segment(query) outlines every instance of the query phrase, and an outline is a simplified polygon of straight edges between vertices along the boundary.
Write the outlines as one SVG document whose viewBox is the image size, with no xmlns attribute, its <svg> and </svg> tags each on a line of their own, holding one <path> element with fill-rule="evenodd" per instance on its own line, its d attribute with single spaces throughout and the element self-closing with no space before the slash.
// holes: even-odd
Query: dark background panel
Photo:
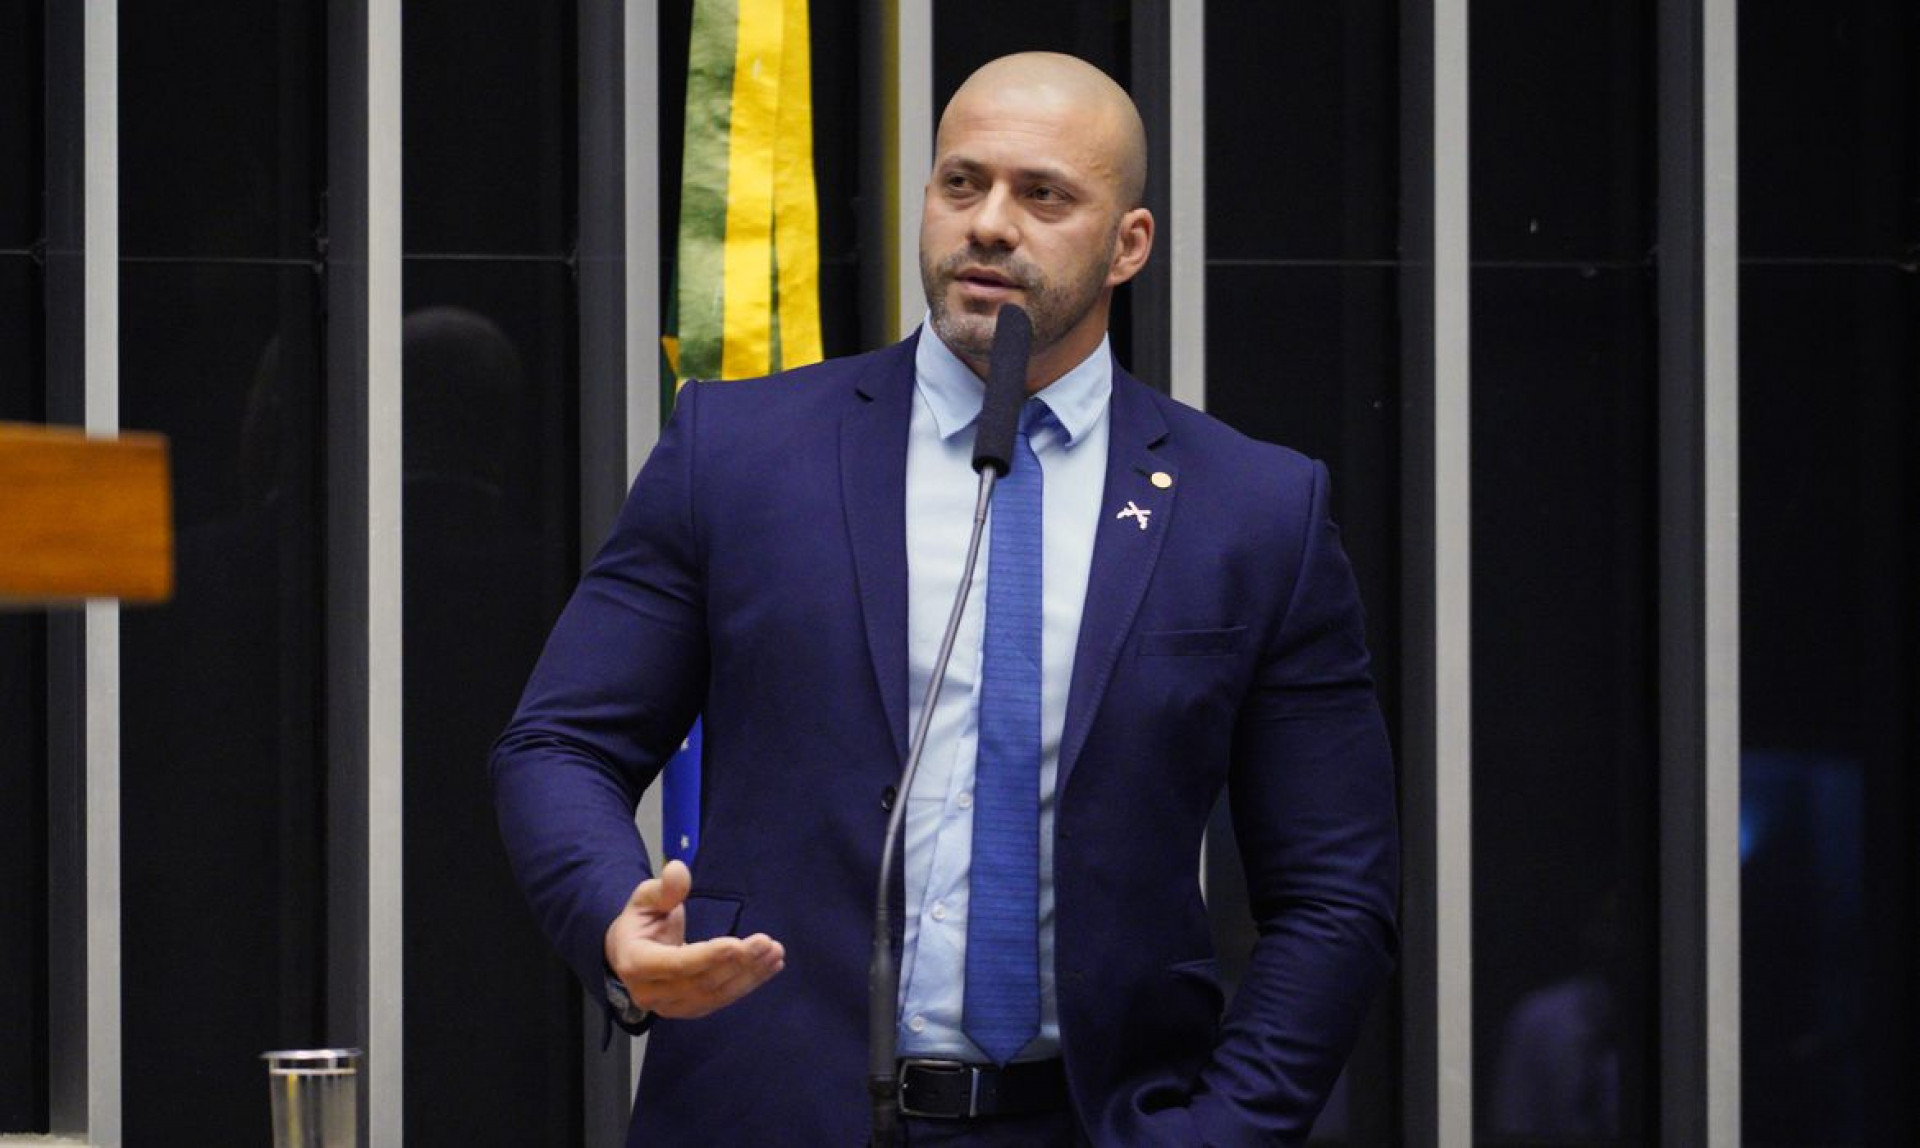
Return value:
<svg viewBox="0 0 1920 1148">
<path fill-rule="evenodd" d="M 121 409 L 124 422 L 170 435 L 175 459 L 176 591 L 168 605 L 127 609 L 122 619 L 122 1039 L 135 1058 L 124 1082 L 125 1125 L 129 1143 L 255 1143 L 269 1126 L 259 1052 L 314 1045 L 322 1040 L 324 902 L 321 734 L 322 647 L 318 280 L 306 266 L 130 263 L 121 270 Z"/>
<path fill-rule="evenodd" d="M 45 622 L 37 613 L 0 611 L 0 1131 L 46 1131 L 48 1115 L 48 902 L 46 674 Z M 39 421 L 44 416 L 41 283 L 38 266 L 26 255 L 0 255 L 0 420 Z"/>
<path fill-rule="evenodd" d="M 1911 1143 L 1920 1127 L 1912 1086 L 1920 1054 L 1920 849 L 1920 726 L 1913 702 L 1920 692 L 1920 445 L 1919 278 L 1897 266 L 1860 263 L 1823 267 L 1749 265 L 1741 277 L 1742 785 L 1742 1124 L 1777 1145 Z"/>
<path fill-rule="evenodd" d="M 1060 3 L 1036 4 L 1028 0 L 935 0 L 933 33 L 934 107 L 936 117 L 967 76 L 989 60 L 1014 52 L 1036 50 L 1064 52 L 1087 60 L 1127 86 L 1130 72 L 1130 4 L 1113 0 L 1068 0 Z"/>
<path fill-rule="evenodd" d="M 1649 1143 L 1654 1135 L 1657 791 L 1656 474 L 1653 277 L 1647 270 L 1494 269 L 1473 272 L 1472 510 L 1473 564 L 1473 977 L 1476 1135 L 1489 1144 Z"/>
<path fill-rule="evenodd" d="M 1920 9 L 1901 0 L 1848 0 L 1819 7 L 1765 6 L 1743 11 L 1740 23 L 1742 803 L 1742 1124 L 1776 1145 L 1913 1143 L 1920 1131 L 1913 1085 L 1920 1068 L 1920 751 L 1920 533 L 1911 525 L 1920 507 L 1920 335 L 1920 69 Z"/>
<path fill-rule="evenodd" d="M 406 377 L 404 400 L 421 421 L 408 420 L 403 459 L 408 470 L 474 475 L 477 481 L 499 488 L 521 527 L 534 532 L 543 553 L 573 552 L 579 528 L 571 509 L 577 505 L 577 317 L 573 271 L 564 261 L 410 257 L 405 261 L 403 346 L 427 374 Z M 483 410 L 467 400 L 481 394 L 498 407 Z"/>
<path fill-rule="evenodd" d="M 1252 437 L 1283 444 L 1325 461 L 1332 475 L 1333 508 L 1366 608 L 1374 678 L 1390 730 L 1398 728 L 1399 645 L 1400 397 L 1397 267 L 1360 264 L 1304 266 L 1255 262 L 1215 264 L 1208 271 L 1207 407 L 1210 413 Z M 1376 1004 L 1344 1077 L 1315 1129 L 1314 1141 L 1367 1145 L 1399 1144 L 1397 1011 L 1390 991 Z M 1224 982 L 1231 993 L 1244 975 L 1255 937 L 1228 803 L 1223 802 L 1209 825 L 1207 899 Z"/>
<path fill-rule="evenodd" d="M 41 263 L 31 255 L 20 253 L 0 253 L 0 420 L 37 421 L 44 419 L 44 277 Z"/>
<path fill-rule="evenodd" d="M 0 234 L 0 250 L 27 250 L 44 236 L 41 198 L 44 140 L 43 0 L 0 0 L 0 174 Z"/>
<path fill-rule="evenodd" d="M 581 990 L 536 928 L 511 875 L 498 837 L 484 770 L 489 745 L 510 716 L 525 678 L 577 576 L 577 416 L 573 286 L 569 267 L 558 261 L 409 259 L 404 328 L 404 694 L 405 980 L 407 1143 L 577 1145 L 580 1137 Z"/>
<path fill-rule="evenodd" d="M 1650 0 L 1563 0 L 1545 4 L 1524 0 L 1480 0 L 1471 6 L 1472 82 L 1470 95 L 1472 252 L 1474 261 L 1637 261 L 1647 257 L 1654 240 L 1654 103 L 1653 4 Z"/>
<path fill-rule="evenodd" d="M 139 0 L 119 5 L 119 38 L 121 250 L 124 256 L 311 258 L 320 217 L 320 174 L 324 169 L 324 5 L 318 0 L 208 0 L 187 5 Z"/>
<path fill-rule="evenodd" d="M 0 731 L 0 842 L 0 1132 L 45 1132 L 48 1127 L 48 935 L 46 679 L 45 623 L 39 616 L 0 613 Z"/>
<path fill-rule="evenodd" d="M 1833 3 L 1746 5 L 1739 19 L 1740 241 L 1743 258 L 1861 257 L 1912 262 L 1920 252 L 1920 7 L 1905 0 L 1837 0 Z"/>
<path fill-rule="evenodd" d="M 130 261 L 122 265 L 122 425 L 162 431 L 170 437 L 174 524 L 178 533 L 234 521 L 285 493 L 289 466 L 299 470 L 298 482 L 312 485 L 320 431 L 318 404 L 320 277 L 306 264 Z"/>
<path fill-rule="evenodd" d="M 38 613 L 0 611 L 0 1132 L 44 1132 L 48 1126 L 48 889 L 46 675 L 45 621 Z M 0 1 L 0 420 L 39 421 L 44 417 L 43 281 L 34 251 L 45 235 L 42 201 L 44 138 L 43 4 L 41 0 Z"/>
<path fill-rule="evenodd" d="M 676 329 L 670 318 L 677 313 L 674 300 L 677 281 L 677 248 L 684 150 L 685 112 L 694 0 L 662 0 L 658 7 L 659 188 L 660 216 L 658 221 L 661 262 L 659 283 L 662 303 L 662 331 L 671 333 Z M 816 142 L 823 133 L 832 134 L 833 121 L 816 117 Z M 817 113 L 823 74 L 821 68 L 814 70 Z M 821 31 L 817 15 L 812 30 L 816 35 Z M 823 313 L 828 308 L 823 298 Z"/>
<path fill-rule="evenodd" d="M 404 5 L 403 131 L 406 155 L 403 176 L 404 246 L 407 253 L 567 254 L 575 242 L 577 71 L 575 5 L 524 0 L 419 0 Z"/>
<path fill-rule="evenodd" d="M 859 284 L 862 254 L 858 245 L 861 109 L 863 101 L 874 97 L 861 86 L 861 4 L 856 0 L 809 0 L 813 84 L 814 164 L 819 219 L 820 301 L 824 355 L 834 358 L 868 349 L 860 345 Z"/>
<path fill-rule="evenodd" d="M 1210 267 L 1208 275 L 1207 411 L 1252 437 L 1282 444 L 1327 462 L 1332 475 L 1333 512 L 1367 604 L 1376 680 L 1390 713 L 1398 675 L 1392 652 L 1397 646 L 1399 542 L 1399 391 L 1397 269 L 1371 266 L 1233 265 Z"/>
<path fill-rule="evenodd" d="M 1206 24 L 1206 95 L 1207 243 L 1213 259 L 1396 259 L 1398 246 L 1399 110 L 1398 5 L 1380 0 L 1349 0 L 1341 3 L 1294 4 L 1250 3 L 1210 7 Z"/>
</svg>

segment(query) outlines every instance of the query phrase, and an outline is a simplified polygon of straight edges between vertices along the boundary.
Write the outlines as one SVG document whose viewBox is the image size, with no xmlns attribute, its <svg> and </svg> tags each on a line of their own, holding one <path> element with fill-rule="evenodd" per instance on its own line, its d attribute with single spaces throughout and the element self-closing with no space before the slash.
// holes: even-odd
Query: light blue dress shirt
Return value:
<svg viewBox="0 0 1920 1148">
<path fill-rule="evenodd" d="M 984 1060 L 962 1031 L 978 697 L 992 514 L 973 586 L 905 813 L 905 915 L 898 1047 L 903 1055 Z M 1044 477 L 1039 937 L 1042 1020 L 1040 1033 L 1018 1059 L 1057 1056 L 1059 1033 L 1054 971 L 1053 827 L 1055 788 L 1068 694 L 1105 480 L 1113 368 L 1105 338 L 1091 355 L 1039 393 L 1052 415 L 1028 434 Z M 910 728 L 915 728 L 960 578 L 978 485 L 970 460 L 984 385 L 923 321 L 916 356 L 916 382 L 906 461 Z"/>
</svg>

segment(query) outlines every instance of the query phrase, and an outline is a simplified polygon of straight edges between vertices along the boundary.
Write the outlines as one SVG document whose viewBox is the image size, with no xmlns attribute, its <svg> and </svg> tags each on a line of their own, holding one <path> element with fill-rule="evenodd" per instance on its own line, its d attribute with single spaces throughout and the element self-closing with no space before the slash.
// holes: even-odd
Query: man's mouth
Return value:
<svg viewBox="0 0 1920 1148">
<path fill-rule="evenodd" d="M 999 295 L 1008 293 L 1019 288 L 1020 284 L 1010 276 L 990 268 L 976 266 L 963 269 L 956 274 L 955 282 L 983 294 Z"/>
</svg>

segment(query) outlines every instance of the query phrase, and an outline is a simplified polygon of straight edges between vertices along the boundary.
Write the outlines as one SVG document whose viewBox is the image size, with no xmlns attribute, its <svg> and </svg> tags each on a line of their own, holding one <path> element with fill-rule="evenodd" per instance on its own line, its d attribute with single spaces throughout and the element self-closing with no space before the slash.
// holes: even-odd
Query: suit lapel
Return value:
<svg viewBox="0 0 1920 1148">
<path fill-rule="evenodd" d="M 1116 366 L 1110 410 L 1108 465 L 1066 713 L 1057 788 L 1063 790 L 1083 747 L 1158 560 L 1168 530 L 1179 482 L 1177 468 L 1155 451 L 1167 434 L 1165 423 L 1148 389 Z"/>
<path fill-rule="evenodd" d="M 904 762 L 907 748 L 907 683 L 908 570 L 905 549 L 905 480 L 915 341 L 911 339 L 876 357 L 855 388 L 860 400 L 841 423 L 840 458 L 844 506 L 866 636 L 881 697 L 900 761 Z"/>
</svg>

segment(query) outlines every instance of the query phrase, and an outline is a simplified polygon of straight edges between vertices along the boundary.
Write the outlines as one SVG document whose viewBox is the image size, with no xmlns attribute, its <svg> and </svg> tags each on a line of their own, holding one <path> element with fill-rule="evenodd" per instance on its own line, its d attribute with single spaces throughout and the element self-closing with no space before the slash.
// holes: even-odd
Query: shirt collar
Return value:
<svg viewBox="0 0 1920 1148">
<path fill-rule="evenodd" d="M 917 342 L 915 368 L 917 389 L 926 401 L 941 439 L 947 439 L 971 426 L 977 418 L 984 398 L 984 384 L 933 330 L 930 319 L 923 319 Z M 1065 432 L 1067 447 L 1077 443 L 1095 425 L 1109 401 L 1112 387 L 1112 362 L 1108 338 L 1104 334 L 1098 346 L 1081 362 L 1037 393 Z"/>
</svg>

